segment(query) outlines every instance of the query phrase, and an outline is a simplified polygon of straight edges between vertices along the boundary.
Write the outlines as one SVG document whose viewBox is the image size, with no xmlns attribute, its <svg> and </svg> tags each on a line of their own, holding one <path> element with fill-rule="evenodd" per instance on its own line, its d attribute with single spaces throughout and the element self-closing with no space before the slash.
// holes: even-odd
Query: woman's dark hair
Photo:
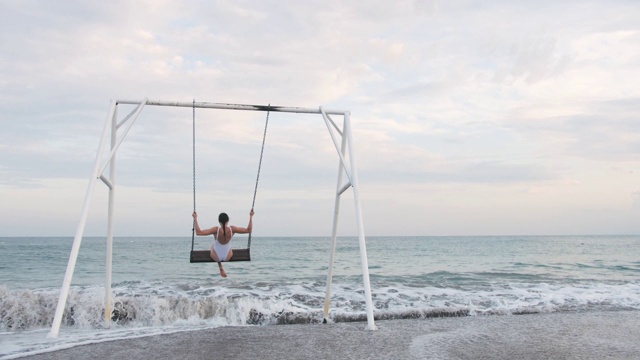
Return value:
<svg viewBox="0 0 640 360">
<path fill-rule="evenodd" d="M 221 224 L 223 228 L 224 239 L 226 242 L 226 224 L 229 220 L 229 218 L 227 214 L 225 213 L 220 213 L 218 219 L 219 223 Z"/>
</svg>

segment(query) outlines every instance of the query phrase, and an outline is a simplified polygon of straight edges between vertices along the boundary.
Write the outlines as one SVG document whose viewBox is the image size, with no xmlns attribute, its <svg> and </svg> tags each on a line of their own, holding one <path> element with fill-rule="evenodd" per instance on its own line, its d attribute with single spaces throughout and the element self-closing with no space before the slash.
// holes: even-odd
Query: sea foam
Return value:
<svg viewBox="0 0 640 360">
<path fill-rule="evenodd" d="M 263 325 L 322 322 L 325 285 L 320 283 L 249 286 L 225 287 L 221 286 L 201 287 L 177 286 L 134 282 L 113 286 L 112 326 L 128 328 L 181 325 L 221 326 L 226 325 Z M 496 284 L 473 289 L 469 288 L 410 287 L 403 285 L 375 286 L 373 293 L 375 317 L 384 319 L 405 318 L 424 318 L 440 316 L 496 315 L 588 310 L 640 310 L 640 282 L 605 284 L 601 283 L 559 284 L 535 283 Z M 58 290 L 11 290 L 4 286 L 0 288 L 0 331 L 8 332 L 41 329 L 51 326 L 59 294 Z M 104 287 L 71 287 L 62 323 L 65 328 L 98 329 L 104 327 Z M 337 322 L 362 320 L 365 313 L 363 291 L 350 284 L 334 284 L 331 302 L 331 320 Z"/>
</svg>

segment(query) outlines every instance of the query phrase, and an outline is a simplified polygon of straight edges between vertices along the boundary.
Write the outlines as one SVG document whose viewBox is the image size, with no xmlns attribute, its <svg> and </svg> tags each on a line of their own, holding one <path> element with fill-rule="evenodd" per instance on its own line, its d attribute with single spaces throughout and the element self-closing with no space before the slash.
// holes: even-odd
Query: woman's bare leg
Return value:
<svg viewBox="0 0 640 360">
<path fill-rule="evenodd" d="M 219 268 L 220 274 L 224 279 L 225 277 L 226 279 L 227 275 L 217 254 L 213 248 L 210 252 L 210 257 L 217 263 Z"/>
</svg>

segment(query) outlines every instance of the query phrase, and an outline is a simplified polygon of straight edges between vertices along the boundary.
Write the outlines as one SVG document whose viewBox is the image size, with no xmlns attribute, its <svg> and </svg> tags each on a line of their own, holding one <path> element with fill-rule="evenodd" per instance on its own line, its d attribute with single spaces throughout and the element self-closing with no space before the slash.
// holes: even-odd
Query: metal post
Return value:
<svg viewBox="0 0 640 360">
<path fill-rule="evenodd" d="M 51 330 L 47 336 L 54 338 L 58 336 L 61 323 L 69 292 L 71 282 L 77 258 L 85 227 L 91 201 L 93 193 L 98 176 L 100 164 L 100 160 L 105 148 L 109 125 L 115 111 L 116 104 L 112 100 L 109 112 L 104 126 L 102 136 L 98 148 L 91 177 L 87 189 L 83 205 L 80 221 L 77 228 L 64 279 Z"/>
<path fill-rule="evenodd" d="M 356 160 L 354 154 L 353 138 L 352 134 L 350 118 L 350 112 L 344 114 L 344 122 L 345 134 L 342 136 L 347 136 L 349 140 L 347 144 L 349 152 L 349 157 L 351 166 L 352 184 L 355 205 L 359 242 L 361 262 L 365 294 L 366 310 L 369 330 L 378 330 L 374 322 L 373 307 L 367 256 L 366 245 L 359 190 L 359 182 L 357 172 Z"/>
<path fill-rule="evenodd" d="M 329 268 L 327 278 L 327 283 L 324 306 L 324 318 L 323 323 L 328 323 L 329 315 L 332 281 L 334 261 L 337 241 L 337 226 L 339 215 L 340 201 L 340 197 L 343 191 L 341 191 L 343 173 L 345 172 L 346 165 L 342 160 L 345 154 L 347 137 L 345 136 L 343 128 L 343 133 L 341 147 L 342 156 L 339 161 L 338 176 L 334 209 L 333 228 L 332 229 L 331 246 L 329 264 Z M 331 127 L 327 129 L 331 132 Z"/>
<path fill-rule="evenodd" d="M 125 129 L 120 137 L 120 140 L 113 145 L 109 155 L 101 168 L 100 175 L 104 172 L 107 166 L 107 165 L 111 164 L 111 159 L 115 157 L 117 150 L 124 140 L 129 131 L 135 122 L 140 113 L 146 104 L 146 99 L 139 103 L 137 108 L 124 119 L 121 124 L 116 125 L 116 130 L 133 116 L 133 118 L 129 124 Z"/>
<path fill-rule="evenodd" d="M 112 267 L 113 241 L 114 198 L 115 196 L 115 152 L 110 159 L 109 178 L 110 183 L 108 201 L 108 224 L 107 233 L 106 256 L 106 276 L 105 280 L 104 325 L 106 328 L 110 327 L 111 315 L 111 299 Z M 111 125 L 111 145 L 112 153 L 117 143 L 117 104 L 113 114 Z"/>
</svg>

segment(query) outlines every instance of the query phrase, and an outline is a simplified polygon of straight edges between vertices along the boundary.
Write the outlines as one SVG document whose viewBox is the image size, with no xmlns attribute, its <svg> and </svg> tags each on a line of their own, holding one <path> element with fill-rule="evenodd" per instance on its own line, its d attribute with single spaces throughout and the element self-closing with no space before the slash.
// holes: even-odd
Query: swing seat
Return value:
<svg viewBox="0 0 640 360">
<path fill-rule="evenodd" d="M 214 262 L 210 255 L 210 250 L 192 250 L 190 256 L 190 263 Z M 232 258 L 224 262 L 245 261 L 251 261 L 250 252 L 250 248 L 244 249 L 232 249 L 233 253 Z"/>
</svg>

